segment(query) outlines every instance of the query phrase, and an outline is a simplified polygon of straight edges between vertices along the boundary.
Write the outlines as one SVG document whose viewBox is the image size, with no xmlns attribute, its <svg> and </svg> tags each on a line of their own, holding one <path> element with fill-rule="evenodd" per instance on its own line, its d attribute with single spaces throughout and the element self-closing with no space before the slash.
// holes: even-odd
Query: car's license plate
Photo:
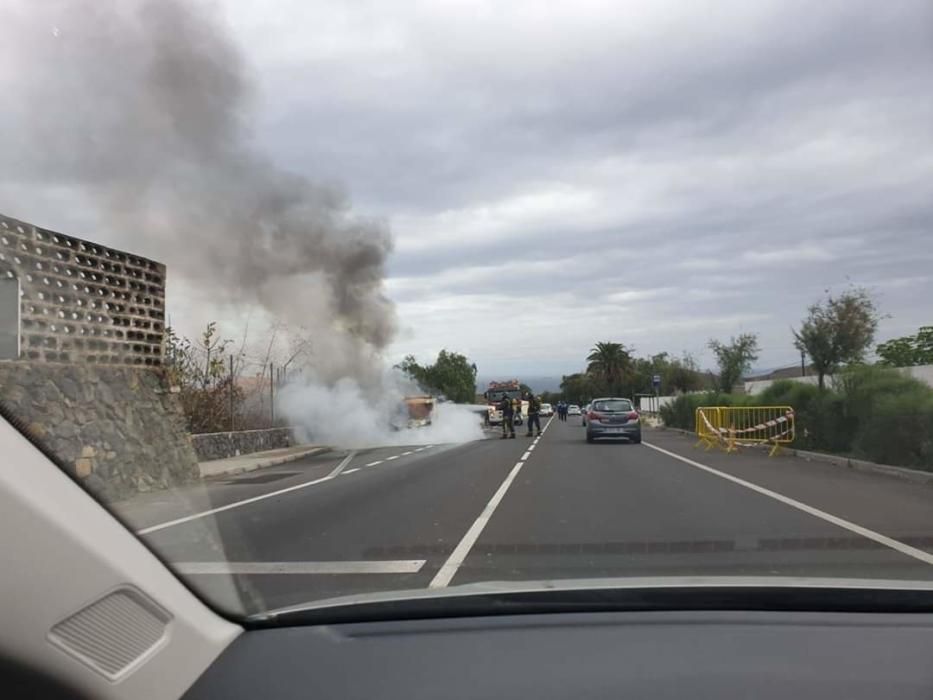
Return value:
<svg viewBox="0 0 933 700">
<path fill-rule="evenodd" d="M 608 433 L 620 433 L 625 432 L 620 428 L 607 428 L 606 431 Z"/>
</svg>

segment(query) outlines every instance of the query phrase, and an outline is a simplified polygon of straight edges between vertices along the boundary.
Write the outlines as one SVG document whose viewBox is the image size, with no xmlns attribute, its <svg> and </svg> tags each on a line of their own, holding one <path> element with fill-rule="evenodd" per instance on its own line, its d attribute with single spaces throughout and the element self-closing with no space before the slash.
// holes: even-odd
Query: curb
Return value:
<svg viewBox="0 0 933 700">
<path fill-rule="evenodd" d="M 851 469 L 856 471 L 881 474 L 921 484 L 933 484 L 933 472 L 922 471 L 908 468 L 882 464 L 840 456 L 801 450 L 791 450 L 794 456 L 809 461 L 814 461 L 831 464 Z"/>
<path fill-rule="evenodd" d="M 933 473 L 909 468 L 882 464 L 836 455 L 789 448 L 784 448 L 784 453 L 806 461 L 811 461 L 825 463 L 866 473 L 874 473 L 922 484 L 933 484 Z M 691 437 L 695 437 L 695 432 L 677 428 L 663 426 L 656 429 L 674 432 Z"/>
<path fill-rule="evenodd" d="M 302 451 L 282 456 L 265 459 L 263 459 L 251 464 L 240 466 L 234 466 L 224 470 L 206 474 L 201 474 L 201 479 L 209 479 L 217 477 L 225 478 L 227 476 L 239 474 L 288 463 L 305 457 L 330 451 L 333 448 L 325 446 L 315 446 Z M 199 469 L 201 464 L 209 464 L 209 462 L 199 463 Z"/>
</svg>

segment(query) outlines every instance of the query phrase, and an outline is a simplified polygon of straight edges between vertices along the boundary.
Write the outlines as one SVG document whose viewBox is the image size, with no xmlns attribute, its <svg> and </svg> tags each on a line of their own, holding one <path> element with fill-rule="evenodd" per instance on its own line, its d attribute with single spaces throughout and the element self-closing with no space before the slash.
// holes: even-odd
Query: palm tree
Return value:
<svg viewBox="0 0 933 700">
<path fill-rule="evenodd" d="M 617 392 L 623 377 L 630 371 L 632 360 L 630 352 L 622 343 L 606 342 L 597 342 L 591 350 L 587 358 L 588 363 L 587 372 L 603 380 L 610 393 Z"/>
</svg>

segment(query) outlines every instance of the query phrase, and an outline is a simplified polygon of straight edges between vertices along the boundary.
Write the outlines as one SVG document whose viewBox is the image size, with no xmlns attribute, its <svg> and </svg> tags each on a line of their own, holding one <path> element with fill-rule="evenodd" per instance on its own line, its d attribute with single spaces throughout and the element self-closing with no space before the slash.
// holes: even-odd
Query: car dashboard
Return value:
<svg viewBox="0 0 933 700">
<path fill-rule="evenodd" d="M 689 697 L 694 698 L 754 697 L 759 698 L 929 698 L 933 693 L 933 614 L 730 611 L 677 612 L 673 611 L 511 615 L 322 625 L 252 630 L 238 637 L 187 693 L 189 700 L 213 698 L 404 698 L 408 699 Z"/>
</svg>

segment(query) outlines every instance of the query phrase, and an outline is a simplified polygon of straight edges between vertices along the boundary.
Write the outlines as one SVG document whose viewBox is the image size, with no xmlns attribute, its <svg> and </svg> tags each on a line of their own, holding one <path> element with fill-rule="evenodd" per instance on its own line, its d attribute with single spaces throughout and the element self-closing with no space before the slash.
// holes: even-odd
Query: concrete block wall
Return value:
<svg viewBox="0 0 933 700">
<path fill-rule="evenodd" d="M 165 265 L 143 257 L 38 227 L 0 214 L 0 277 L 20 282 L 20 358 L 32 361 L 154 367 L 161 365 L 165 309 Z"/>
</svg>

